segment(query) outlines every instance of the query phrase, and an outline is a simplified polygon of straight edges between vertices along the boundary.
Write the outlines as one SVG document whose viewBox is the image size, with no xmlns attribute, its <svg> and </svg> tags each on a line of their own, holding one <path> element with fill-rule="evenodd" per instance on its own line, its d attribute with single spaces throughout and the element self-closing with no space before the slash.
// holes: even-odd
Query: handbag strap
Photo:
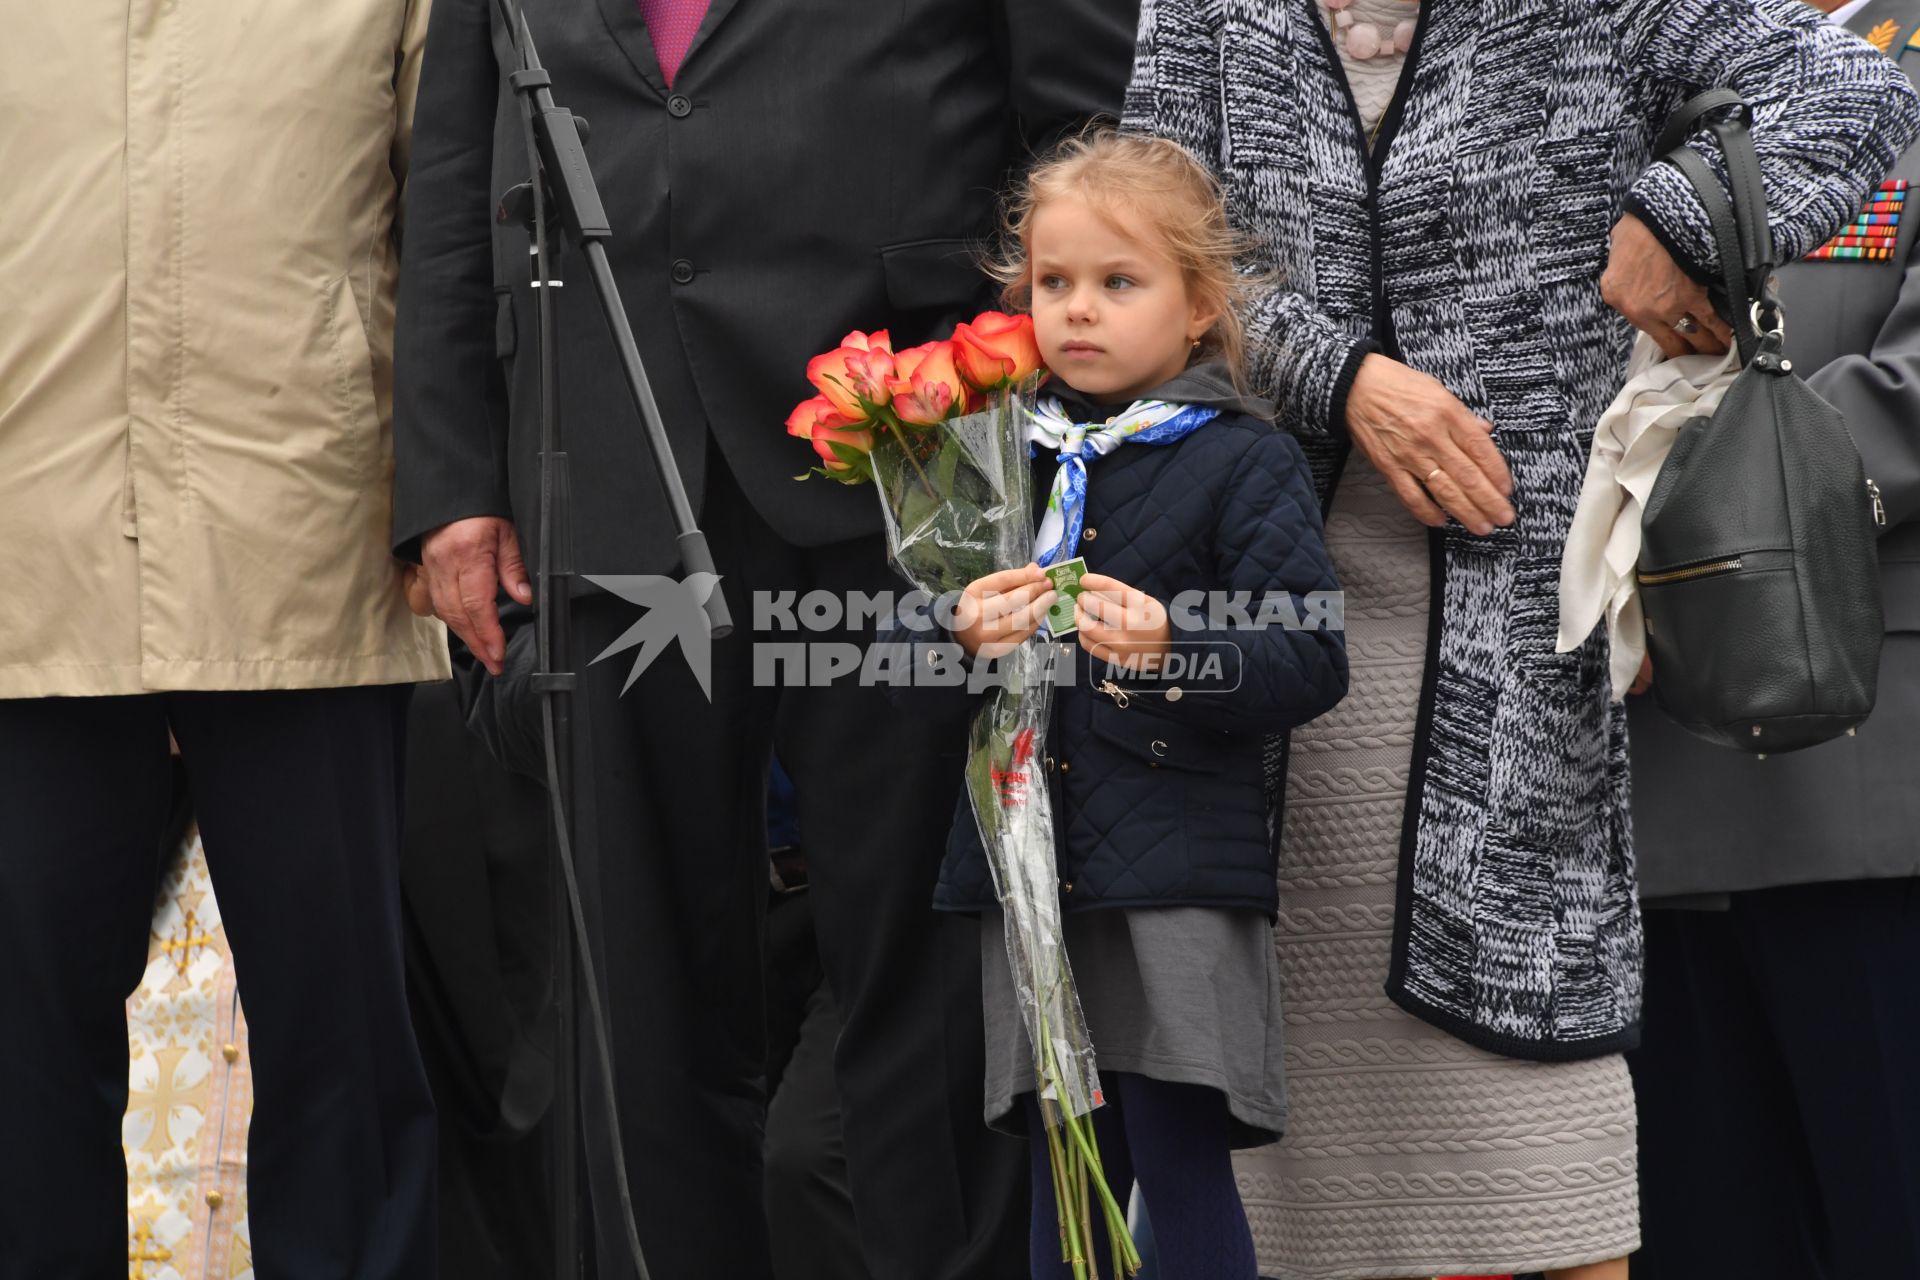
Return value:
<svg viewBox="0 0 1920 1280">
<path fill-rule="evenodd" d="M 1778 332 L 1784 317 L 1771 283 L 1776 257 L 1758 156 L 1751 137 L 1751 108 L 1742 96 L 1731 89 L 1715 89 L 1694 97 L 1678 109 L 1661 134 L 1655 154 L 1671 163 L 1686 177 L 1703 205 L 1713 232 L 1733 329 L 1744 361 L 1751 359 L 1759 337 L 1760 316 L 1765 315 L 1768 332 Z M 1703 117 L 1721 145 L 1728 176 L 1724 186 L 1703 158 L 1684 142 Z"/>
</svg>

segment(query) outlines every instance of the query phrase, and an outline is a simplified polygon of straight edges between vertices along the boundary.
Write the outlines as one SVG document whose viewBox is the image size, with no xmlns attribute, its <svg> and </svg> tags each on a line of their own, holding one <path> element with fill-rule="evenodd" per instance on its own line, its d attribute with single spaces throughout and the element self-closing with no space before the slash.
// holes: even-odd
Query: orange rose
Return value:
<svg viewBox="0 0 1920 1280">
<path fill-rule="evenodd" d="M 841 416 L 830 400 L 824 396 L 816 396 L 797 405 L 786 421 L 787 430 L 790 435 L 811 440 L 816 427 L 821 425 L 834 426 L 851 425 L 850 421 Z"/>
<path fill-rule="evenodd" d="M 954 345 L 948 342 L 934 342 L 899 353 L 893 357 L 896 375 L 890 382 L 894 414 L 905 424 L 929 425 L 941 422 L 967 406 L 967 386 L 958 369 Z"/>
<path fill-rule="evenodd" d="M 850 419 L 839 412 L 827 396 L 817 396 L 799 404 L 786 421 L 789 435 L 809 440 L 827 468 L 841 473 L 852 469 L 833 450 L 834 443 L 864 452 L 870 451 L 874 442 L 874 431 L 862 420 Z"/>
<path fill-rule="evenodd" d="M 997 312 L 985 312 L 955 330 L 953 342 L 961 371 L 971 385 L 982 390 L 992 390 L 1024 379 L 1043 366 L 1030 315 L 1011 316 Z"/>
<path fill-rule="evenodd" d="M 856 421 L 866 421 L 872 407 L 885 405 L 890 397 L 886 384 L 893 374 L 890 333 L 882 329 L 871 334 L 854 331 L 846 335 L 837 348 L 814 358 L 807 366 L 807 377 L 816 388 L 843 416 Z"/>
<path fill-rule="evenodd" d="M 866 409 L 861 404 L 854 377 L 848 363 L 850 357 L 865 358 L 865 353 L 842 347 L 812 358 L 807 367 L 807 378 L 836 411 L 850 419 L 866 417 Z"/>
</svg>

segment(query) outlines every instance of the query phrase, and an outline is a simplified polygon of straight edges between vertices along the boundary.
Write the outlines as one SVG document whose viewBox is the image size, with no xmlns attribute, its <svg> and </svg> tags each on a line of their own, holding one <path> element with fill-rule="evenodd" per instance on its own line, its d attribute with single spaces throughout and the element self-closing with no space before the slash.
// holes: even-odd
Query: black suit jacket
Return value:
<svg viewBox="0 0 1920 1280">
<path fill-rule="evenodd" d="M 791 543 L 820 546 L 878 528 L 874 496 L 820 480 L 794 481 L 815 462 L 809 445 L 784 434 L 786 414 L 809 394 L 804 364 L 851 329 L 891 328 L 899 345 L 922 341 L 991 300 L 976 253 L 992 231 L 996 193 L 1032 148 L 1097 113 L 1117 114 L 1131 59 L 1136 0 L 714 0 L 671 89 L 664 80 L 636 0 L 526 0 L 526 14 L 559 103 L 591 121 L 589 152 L 615 233 L 609 254 L 696 511 L 714 443 L 761 514 Z M 397 354 L 395 545 L 415 559 L 420 536 L 458 517 L 515 516 L 532 564 L 537 472 L 537 373 L 527 233 L 493 220 L 498 196 L 527 174 L 518 112 L 496 55 L 492 0 L 437 0 L 428 37 L 408 185 Z M 675 563 L 669 516 L 581 256 L 571 250 L 559 263 L 560 394 L 575 491 L 577 567 L 587 573 L 663 572 Z"/>
</svg>

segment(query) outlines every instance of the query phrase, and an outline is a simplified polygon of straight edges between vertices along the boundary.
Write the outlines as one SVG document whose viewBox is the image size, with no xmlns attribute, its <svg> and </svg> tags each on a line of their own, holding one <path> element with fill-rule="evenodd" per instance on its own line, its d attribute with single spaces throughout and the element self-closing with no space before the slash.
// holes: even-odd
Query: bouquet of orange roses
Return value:
<svg viewBox="0 0 1920 1280">
<path fill-rule="evenodd" d="M 797 407 L 786 423 L 791 434 L 811 440 L 822 466 L 812 473 L 850 484 L 873 483 L 883 512 L 891 560 L 904 578 L 933 598 L 956 592 L 982 575 L 1030 562 L 1035 531 L 1026 424 L 1032 393 L 1045 375 L 1030 317 L 988 312 L 957 328 L 952 339 L 894 352 L 887 332 L 851 333 L 838 348 L 810 361 L 807 375 L 819 394 Z M 1008 956 L 1034 1058 L 1062 1232 L 1062 1256 L 1082 1278 L 1093 1268 L 1095 1219 L 1105 1222 L 1118 1274 L 1132 1274 L 1141 1266 L 1124 1215 L 1104 1177 L 1090 1116 L 1103 1103 L 1095 1058 L 1064 946 L 1049 791 L 1038 770 L 1051 710 L 1053 664 L 1061 649 L 1046 636 L 1035 636 L 1000 662 L 970 731 L 966 785 L 1005 917 Z"/>
</svg>

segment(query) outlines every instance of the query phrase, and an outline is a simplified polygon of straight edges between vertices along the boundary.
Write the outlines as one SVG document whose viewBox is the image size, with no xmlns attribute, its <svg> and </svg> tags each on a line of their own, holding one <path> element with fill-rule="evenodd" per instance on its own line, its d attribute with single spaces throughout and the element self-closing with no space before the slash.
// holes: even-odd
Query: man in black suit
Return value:
<svg viewBox="0 0 1920 1280">
<path fill-rule="evenodd" d="M 738 630 L 713 646 L 710 700 L 676 654 L 654 662 L 622 698 L 627 662 L 589 663 L 639 617 L 623 600 L 590 594 L 575 607 L 576 742 L 594 797 L 576 815 L 616 1051 L 620 1109 L 642 1239 L 658 1280 L 758 1280 L 770 1271 L 761 1205 L 762 1043 L 760 927 L 766 894 L 765 770 L 774 741 L 799 790 L 821 954 L 845 1025 L 835 1057 L 852 1188 L 867 1265 L 876 1278 L 1019 1275 L 1024 1268 L 1024 1153 L 1003 1147 L 982 1125 L 977 928 L 934 916 L 928 905 L 960 777 L 960 747 L 897 715 L 877 688 L 772 688 L 754 678 L 755 592 L 892 590 L 873 494 L 793 479 L 814 457 L 782 430 L 809 359 L 851 329 L 889 328 L 900 345 L 926 340 L 988 300 L 974 251 L 991 231 L 995 192 L 1035 145 L 1121 103 L 1137 0 L 528 0 L 528 17 L 560 101 L 593 123 L 590 152 L 615 231 L 612 263 Z M 527 176 L 517 105 L 506 90 L 490 0 L 440 0 L 434 12 L 416 125 L 397 359 L 395 548 L 424 564 L 435 609 L 496 672 L 506 655 L 493 604 L 496 584 L 526 602 L 536 507 L 538 408 L 526 235 L 492 219 L 500 193 Z M 579 257 L 559 260 L 560 379 L 573 475 L 576 567 L 593 575 L 674 572 L 677 555 L 655 474 Z M 618 1239 L 605 1212 L 595 1222 L 604 1269 Z M 807 640 L 865 640 L 864 626 Z"/>
</svg>

